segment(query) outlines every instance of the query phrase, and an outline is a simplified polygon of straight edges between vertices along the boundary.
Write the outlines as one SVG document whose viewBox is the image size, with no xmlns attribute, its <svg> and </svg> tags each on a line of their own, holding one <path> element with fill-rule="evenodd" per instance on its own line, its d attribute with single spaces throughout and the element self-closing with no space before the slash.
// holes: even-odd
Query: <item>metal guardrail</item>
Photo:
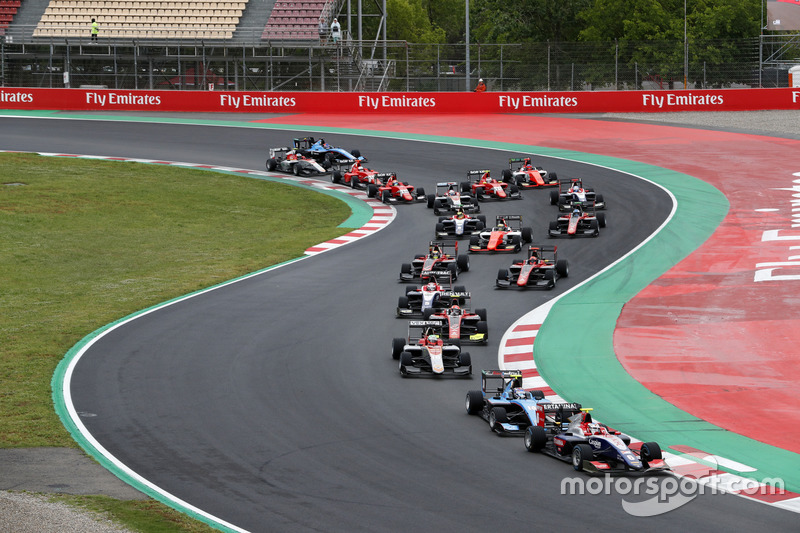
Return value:
<svg viewBox="0 0 800 533">
<path fill-rule="evenodd" d="M 598 42 L 588 43 L 471 44 L 468 62 L 465 45 L 413 44 L 402 41 L 356 41 L 347 36 L 337 45 L 320 36 L 307 40 L 262 40 L 262 28 L 238 28 L 233 39 L 178 38 L 174 39 L 100 39 L 98 44 L 91 43 L 88 34 L 72 38 L 33 38 L 32 29 L 12 27 L 0 42 L 0 84 L 21 87 L 65 87 L 64 71 L 69 73 L 70 86 L 103 85 L 117 89 L 151 89 L 170 88 L 208 90 L 211 84 L 215 90 L 384 91 L 469 91 L 467 80 L 485 79 L 490 91 L 555 91 L 672 89 L 684 88 L 684 41 L 633 43 Z M 800 62 L 800 44 L 795 36 L 771 36 L 764 38 L 689 43 L 687 88 L 786 86 L 788 68 Z"/>
</svg>

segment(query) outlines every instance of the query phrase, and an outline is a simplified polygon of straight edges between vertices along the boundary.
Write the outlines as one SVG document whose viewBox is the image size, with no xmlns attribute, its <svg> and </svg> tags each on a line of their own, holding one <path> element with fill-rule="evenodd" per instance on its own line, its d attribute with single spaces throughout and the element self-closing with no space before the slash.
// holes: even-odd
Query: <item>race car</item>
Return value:
<svg viewBox="0 0 800 533">
<path fill-rule="evenodd" d="M 630 449 L 630 437 L 593 420 L 589 409 L 583 408 L 566 420 L 558 415 L 558 404 L 542 405 L 538 410 L 537 423 L 526 428 L 524 438 L 524 445 L 529 452 L 541 452 L 566 462 L 571 462 L 575 470 L 593 473 L 614 473 L 663 471 L 671 469 L 663 459 L 660 447 L 656 442 L 644 442 L 639 449 Z"/>
<path fill-rule="evenodd" d="M 555 287 L 558 277 L 568 277 L 568 263 L 566 259 L 557 259 L 557 246 L 531 245 L 528 250 L 528 258 L 515 260 L 508 269 L 500 269 L 497 275 L 496 286 L 500 288 L 538 288 L 551 289 Z"/>
<path fill-rule="evenodd" d="M 564 236 L 573 237 L 579 236 L 598 237 L 600 232 L 599 229 L 606 226 L 606 218 L 604 213 L 596 213 L 593 205 L 589 203 L 576 202 L 572 202 L 571 207 L 571 212 L 560 216 L 555 221 L 551 221 L 549 225 L 548 235 L 550 238 Z"/>
<path fill-rule="evenodd" d="M 560 211 L 564 212 L 570 210 L 573 202 L 594 203 L 595 210 L 601 210 L 607 208 L 602 194 L 597 194 L 593 188 L 584 187 L 583 183 L 581 178 L 572 178 L 565 180 L 558 180 L 559 191 L 550 191 L 550 201 L 551 205 L 557 205 Z"/>
<path fill-rule="evenodd" d="M 382 186 L 391 175 L 390 173 L 382 173 L 368 168 L 363 165 L 363 161 L 356 159 L 336 159 L 335 163 L 337 167 L 331 174 L 331 179 L 333 183 L 338 183 L 350 186 L 352 188 L 365 188 L 372 184 L 378 186 Z"/>
<path fill-rule="evenodd" d="M 470 192 L 459 191 L 459 185 L 455 182 L 441 182 L 436 184 L 436 193 L 427 195 L 427 206 L 433 209 L 435 215 L 450 213 L 454 213 L 461 211 L 468 213 L 476 213 L 480 212 L 480 206 L 474 196 Z"/>
<path fill-rule="evenodd" d="M 497 215 L 495 225 L 470 237 L 469 252 L 520 252 L 523 242 L 528 243 L 532 242 L 532 228 L 522 226 L 522 217 L 518 215 Z"/>
<path fill-rule="evenodd" d="M 502 435 L 523 435 L 528 427 L 536 423 L 536 409 L 538 405 L 551 403 L 540 390 L 527 391 L 522 386 L 522 373 L 518 370 L 482 370 L 481 375 L 481 390 L 472 390 L 467 393 L 465 406 L 468 414 L 480 416 L 489 423 L 489 427 L 492 431 Z"/>
<path fill-rule="evenodd" d="M 558 178 L 556 172 L 549 172 L 541 167 L 532 165 L 530 157 L 517 157 L 509 159 L 509 168 L 502 170 L 501 177 L 504 182 L 516 184 L 520 188 L 554 187 L 558 185 Z"/>
<path fill-rule="evenodd" d="M 463 343 L 486 344 L 488 340 L 487 311 L 482 308 L 470 311 L 471 294 L 465 292 L 459 295 L 458 301 L 454 301 L 451 306 L 445 309 L 431 309 L 424 312 L 424 318 L 432 320 L 442 321 L 442 327 L 439 333 L 443 338 L 451 340 L 458 339 Z"/>
<path fill-rule="evenodd" d="M 458 211 L 450 217 L 439 217 L 438 221 L 435 227 L 436 239 L 449 238 L 457 238 L 470 237 L 473 233 L 481 231 L 485 228 L 486 220 L 485 215 L 469 216 L 462 211 Z"/>
<path fill-rule="evenodd" d="M 470 192 L 479 201 L 490 199 L 502 200 L 513 199 L 521 199 L 522 196 L 517 185 L 510 183 L 500 182 L 490 177 L 490 170 L 471 170 L 467 172 L 468 180 L 461 183 L 461 188 L 462 192 Z"/>
<path fill-rule="evenodd" d="M 367 185 L 367 195 L 371 198 L 375 197 L 379 199 L 384 203 L 399 203 L 403 202 L 408 203 L 427 200 L 423 187 L 416 188 L 406 182 L 402 182 L 398 180 L 395 173 L 390 173 L 384 178 L 382 178 L 383 182 Z"/>
<path fill-rule="evenodd" d="M 266 169 L 271 172 L 276 171 L 291 173 L 297 176 L 307 176 L 325 174 L 327 170 L 313 159 L 304 156 L 298 153 L 294 149 L 287 147 L 279 147 L 269 149 L 269 157 L 266 162 Z"/>
<path fill-rule="evenodd" d="M 392 342 L 392 357 L 399 362 L 399 369 L 402 376 L 419 375 L 466 377 L 471 376 L 472 372 L 471 358 L 469 352 L 462 352 L 459 344 L 454 342 L 445 342 L 436 332 L 442 323 L 435 321 L 410 321 L 409 326 L 409 333 L 407 338 L 394 338 Z M 415 334 L 414 329 L 421 329 L 422 334 Z"/>
<path fill-rule="evenodd" d="M 327 143 L 321 138 L 316 140 L 314 137 L 306 136 L 308 137 L 295 138 L 293 142 L 296 151 L 307 157 L 312 158 L 327 169 L 332 167 L 336 159 L 346 159 L 350 160 L 357 159 L 364 161 L 367 160 L 361 156 L 360 151 L 356 149 L 350 152 L 344 149 L 335 147 Z"/>
<path fill-rule="evenodd" d="M 448 308 L 454 303 L 462 303 L 469 295 L 463 286 L 451 286 L 452 273 L 448 270 L 430 272 L 428 281 L 419 287 L 407 287 L 405 295 L 399 297 L 396 313 L 397 317 L 410 317 L 417 316 L 422 317 Z"/>
<path fill-rule="evenodd" d="M 430 241 L 428 253 L 418 255 L 409 263 L 401 264 L 400 282 L 408 282 L 418 280 L 428 281 L 432 271 L 446 270 L 451 272 L 453 281 L 457 279 L 460 272 L 465 272 L 469 270 L 469 255 L 458 255 L 458 242 L 448 243 L 441 241 Z"/>
</svg>

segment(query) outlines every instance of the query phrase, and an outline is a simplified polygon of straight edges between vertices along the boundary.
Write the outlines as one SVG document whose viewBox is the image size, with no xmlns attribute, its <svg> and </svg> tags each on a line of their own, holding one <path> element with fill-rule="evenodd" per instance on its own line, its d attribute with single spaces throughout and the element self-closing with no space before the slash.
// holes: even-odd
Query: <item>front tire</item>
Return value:
<svg viewBox="0 0 800 533">
<path fill-rule="evenodd" d="M 642 444 L 640 451 L 640 457 L 644 467 L 649 468 L 650 461 L 655 460 L 662 460 L 662 452 L 659 445 L 655 442 L 646 442 Z"/>
<path fill-rule="evenodd" d="M 392 359 L 398 360 L 405 346 L 406 338 L 394 338 L 392 342 Z"/>
<path fill-rule="evenodd" d="M 493 407 L 489 414 L 489 426 L 492 431 L 499 432 L 503 431 L 502 427 L 500 424 L 508 422 L 507 411 L 502 407 Z"/>
<path fill-rule="evenodd" d="M 587 444 L 576 444 L 572 451 L 572 462 L 573 468 L 577 471 L 583 471 L 583 461 L 591 461 L 593 458 L 593 452 L 591 447 Z"/>
</svg>

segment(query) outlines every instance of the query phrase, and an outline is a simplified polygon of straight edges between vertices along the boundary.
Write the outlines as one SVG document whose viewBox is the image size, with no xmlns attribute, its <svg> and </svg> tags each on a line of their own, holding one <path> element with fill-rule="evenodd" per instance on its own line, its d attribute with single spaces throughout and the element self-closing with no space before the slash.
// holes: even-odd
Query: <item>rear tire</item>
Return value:
<svg viewBox="0 0 800 533">
<path fill-rule="evenodd" d="M 507 183 L 513 183 L 513 175 L 510 169 L 503 169 L 501 174 L 502 180 L 503 181 Z"/>
<path fill-rule="evenodd" d="M 275 158 L 269 158 L 266 163 L 266 167 L 268 171 L 274 171 L 277 167 L 277 162 Z"/>
<path fill-rule="evenodd" d="M 377 195 L 378 191 L 378 187 L 377 186 L 373 184 L 369 184 L 367 188 L 367 195 L 369 198 L 373 198 Z"/>
<path fill-rule="evenodd" d="M 456 257 L 456 264 L 459 269 L 463 272 L 469 271 L 470 265 L 469 256 L 465 254 L 461 254 Z"/>
<path fill-rule="evenodd" d="M 471 415 L 477 414 L 483 409 L 484 405 L 484 400 L 482 391 L 478 390 L 472 390 L 467 392 L 465 403 L 466 412 Z"/>
<path fill-rule="evenodd" d="M 528 227 L 523 227 L 521 230 L 521 234 L 523 242 L 530 243 L 532 242 L 532 228 Z"/>
<path fill-rule="evenodd" d="M 341 183 L 343 176 L 342 172 L 337 170 L 333 172 L 331 177 L 332 181 L 332 182 L 336 184 Z"/>
<path fill-rule="evenodd" d="M 550 204 L 553 205 L 557 205 L 559 200 L 559 195 L 558 191 L 552 190 L 554 191 L 550 191 Z"/>
</svg>

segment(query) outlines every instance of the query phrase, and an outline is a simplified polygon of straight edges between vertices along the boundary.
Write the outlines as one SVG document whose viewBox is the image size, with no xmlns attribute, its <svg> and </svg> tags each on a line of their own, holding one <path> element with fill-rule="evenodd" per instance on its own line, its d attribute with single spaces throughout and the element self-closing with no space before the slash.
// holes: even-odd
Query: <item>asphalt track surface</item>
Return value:
<svg viewBox="0 0 800 533">
<path fill-rule="evenodd" d="M 796 515 L 729 495 L 709 494 L 667 514 L 646 518 L 632 517 L 622 509 L 619 494 L 561 496 L 561 479 L 575 475 L 569 465 L 525 452 L 520 439 L 496 437 L 480 419 L 464 414 L 465 391 L 479 387 L 479 380 L 402 379 L 389 353 L 391 337 L 405 336 L 405 321 L 394 318 L 394 306 L 404 287 L 396 281 L 400 264 L 425 250 L 436 217 L 422 204 L 398 207 L 398 219 L 386 230 L 352 245 L 276 269 L 148 314 L 103 337 L 78 363 L 72 386 L 75 404 L 95 438 L 135 472 L 186 502 L 242 529 L 253 531 L 481 531 L 501 525 L 576 530 L 659 529 L 665 531 L 753 529 L 796 531 Z M 2 119 L 0 148 L 171 160 L 263 170 L 266 147 L 284 145 L 301 131 L 273 131 L 160 124 Z M 570 260 L 570 278 L 559 281 L 558 291 L 564 291 L 624 254 L 657 228 L 669 211 L 664 191 L 631 177 L 566 161 L 539 159 L 539 164 L 563 176 L 586 175 L 609 202 L 608 226 L 597 239 L 559 241 L 559 255 Z M 336 134 L 325 137 L 368 155 L 375 168 L 397 171 L 401 177 L 430 191 L 442 177 L 460 178 L 469 168 L 504 168 L 510 152 Z M 493 290 L 494 274 L 510 262 L 511 256 L 472 256 L 470 271 L 458 280 L 473 293 L 475 305 L 489 309 L 490 346 L 470 348 L 475 369 L 495 367 L 498 337 L 517 317 L 554 295 L 548 292 L 506 292 Z M 554 213 L 543 191 L 529 191 L 521 201 L 483 204 L 488 218 L 498 213 L 521 213 L 539 241 Z"/>
</svg>

